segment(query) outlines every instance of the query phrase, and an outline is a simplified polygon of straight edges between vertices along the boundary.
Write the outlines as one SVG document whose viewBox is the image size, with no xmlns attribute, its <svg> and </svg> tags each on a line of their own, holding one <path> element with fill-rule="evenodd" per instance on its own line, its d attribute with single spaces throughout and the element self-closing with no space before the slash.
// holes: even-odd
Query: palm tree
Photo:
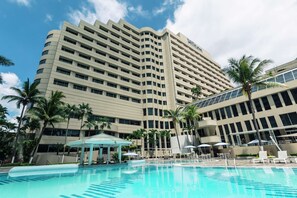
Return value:
<svg viewBox="0 0 297 198">
<path fill-rule="evenodd" d="M 192 95 L 194 98 L 194 100 L 198 100 L 199 99 L 201 94 L 202 94 L 201 91 L 201 87 L 197 85 L 195 86 L 197 87 L 194 87 L 191 89 Z"/>
<path fill-rule="evenodd" d="M 145 129 L 139 129 L 137 130 L 132 132 L 133 137 L 136 139 L 141 139 L 141 154 L 143 158 L 144 155 L 144 138 L 147 132 Z"/>
<path fill-rule="evenodd" d="M 183 114 L 184 119 L 189 121 L 189 123 L 188 125 L 192 125 L 190 123 L 194 123 L 193 124 L 191 128 L 195 131 L 195 135 L 197 134 L 196 131 L 198 128 L 198 122 L 201 117 L 198 111 L 198 107 L 195 105 L 190 105 L 188 106 L 184 109 Z M 194 136 L 193 131 L 189 128 L 192 133 L 191 135 L 193 136 L 193 144 L 194 142 Z M 198 137 L 200 141 L 200 137 L 198 133 Z"/>
<path fill-rule="evenodd" d="M 164 148 L 167 149 L 167 138 L 171 137 L 170 136 L 170 130 L 163 130 L 159 131 L 160 138 L 162 138 L 163 136 L 164 140 Z M 164 151 L 166 150 L 163 150 L 163 157 L 164 155 Z"/>
<path fill-rule="evenodd" d="M 110 129 L 111 129 L 111 124 L 108 118 L 104 117 L 100 117 L 98 118 L 100 119 L 96 120 L 95 125 L 95 129 L 98 130 L 99 128 L 99 133 L 102 133 L 103 132 L 105 128 Z"/>
<path fill-rule="evenodd" d="M 82 132 L 83 125 L 85 117 L 86 118 L 87 118 L 92 115 L 92 109 L 87 102 L 87 104 L 85 103 L 81 103 L 83 104 L 79 104 L 78 109 L 78 117 L 80 121 L 81 119 L 80 132 L 80 137 L 82 137 L 85 135 Z"/>
<path fill-rule="evenodd" d="M 243 55 L 239 60 L 232 58 L 228 60 L 230 66 L 224 69 L 225 72 L 234 83 L 238 84 L 242 87 L 241 91 L 248 97 L 249 102 L 252 113 L 253 121 L 256 131 L 257 136 L 259 141 L 259 147 L 263 150 L 261 139 L 259 132 L 258 126 L 256 121 L 255 112 L 254 108 L 252 104 L 252 87 L 260 87 L 264 86 L 271 87 L 281 86 L 281 84 L 262 81 L 266 77 L 262 75 L 265 67 L 273 61 L 269 60 L 261 60 L 252 56 L 247 56 Z"/>
<path fill-rule="evenodd" d="M 0 55 L 0 65 L 5 66 L 11 66 L 15 64 L 10 60 L 6 58 L 5 57 Z M 4 83 L 2 81 L 2 77 L 0 74 L 0 84 Z"/>
<path fill-rule="evenodd" d="M 29 79 L 23 83 L 22 89 L 17 88 L 15 87 L 11 87 L 11 89 L 15 91 L 17 95 L 7 95 L 2 97 L 5 101 L 7 98 L 9 103 L 15 101 L 18 109 L 22 104 L 21 116 L 20 114 L 16 136 L 13 148 L 13 154 L 11 163 L 14 163 L 17 147 L 20 130 L 25 110 L 28 104 L 32 104 L 36 102 L 41 98 L 39 95 L 40 93 L 37 87 L 39 83 L 35 81 L 31 85 Z"/>
<path fill-rule="evenodd" d="M 65 97 L 63 93 L 59 91 L 52 91 L 50 96 L 49 99 L 43 98 L 38 101 L 36 105 L 32 107 L 29 111 L 32 115 L 34 117 L 38 118 L 43 122 L 41 131 L 37 140 L 37 144 L 36 145 L 33 149 L 30 155 L 30 162 L 28 163 L 31 163 L 33 158 L 36 153 L 37 152 L 40 141 L 47 126 L 50 125 L 54 128 L 54 124 L 60 122 L 64 120 L 63 116 L 64 114 L 64 110 L 63 106 L 64 104 L 62 100 Z"/>
<path fill-rule="evenodd" d="M 88 136 L 90 136 L 91 128 L 95 127 L 96 125 L 96 121 L 92 119 L 89 117 L 85 122 L 84 120 L 83 129 L 84 127 L 88 129 Z"/>
<path fill-rule="evenodd" d="M 163 117 L 171 119 L 173 123 L 175 132 L 176 135 L 179 148 L 180 152 L 181 150 L 180 143 L 178 135 L 177 126 L 177 124 L 181 121 L 183 121 L 182 113 L 183 109 L 183 107 L 178 107 L 177 109 L 173 110 L 165 110 L 165 116 Z"/>
<path fill-rule="evenodd" d="M 67 118 L 67 123 L 65 137 L 64 143 L 63 154 L 64 155 L 66 147 L 68 133 L 69 127 L 70 119 L 76 116 L 78 112 L 78 109 L 76 105 L 65 104 L 67 105 L 65 106 L 64 107 L 64 111 L 65 115 L 64 115 L 65 117 L 63 118 Z"/>
</svg>

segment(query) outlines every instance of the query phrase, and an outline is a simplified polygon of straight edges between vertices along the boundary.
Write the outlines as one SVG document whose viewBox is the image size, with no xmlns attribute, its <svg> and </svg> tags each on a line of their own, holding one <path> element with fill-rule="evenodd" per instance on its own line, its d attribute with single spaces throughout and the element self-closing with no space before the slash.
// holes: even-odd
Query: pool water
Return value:
<svg viewBox="0 0 297 198">
<path fill-rule="evenodd" d="M 297 197 L 297 169 L 283 168 L 232 168 L 228 169 L 224 168 L 211 168 L 185 167 L 169 165 L 147 165 L 133 168 L 126 166 L 79 168 L 79 172 L 68 174 L 11 178 L 5 174 L 0 175 L 0 197 L 7 198 L 84 198 L 95 198 L 99 197 L 114 198 L 118 197 L 125 198 L 134 198 L 138 197 L 151 198 L 156 198 L 203 197 L 280 197 Z"/>
</svg>

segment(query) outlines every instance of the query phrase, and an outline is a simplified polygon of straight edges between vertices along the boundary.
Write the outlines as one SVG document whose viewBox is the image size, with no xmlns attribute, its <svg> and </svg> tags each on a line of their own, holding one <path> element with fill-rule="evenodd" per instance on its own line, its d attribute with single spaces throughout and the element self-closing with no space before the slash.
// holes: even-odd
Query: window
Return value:
<svg viewBox="0 0 297 198">
<path fill-rule="evenodd" d="M 238 115 L 238 113 L 236 105 L 232 105 L 231 107 L 233 112 L 234 117 L 237 117 Z"/>
<path fill-rule="evenodd" d="M 75 51 L 69 48 L 62 46 L 61 50 L 71 54 L 74 54 L 75 52 Z"/>
<path fill-rule="evenodd" d="M 226 115 L 223 107 L 222 109 L 221 107 L 220 112 L 223 120 L 224 119 L 226 118 Z"/>
<path fill-rule="evenodd" d="M 85 86 L 74 84 L 73 87 L 73 89 L 76 89 L 82 91 L 86 91 L 87 89 L 87 87 Z"/>
<path fill-rule="evenodd" d="M 153 120 L 149 120 L 148 123 L 148 128 L 154 128 L 154 121 Z"/>
<path fill-rule="evenodd" d="M 215 110 L 216 119 L 219 120 L 220 120 L 220 115 L 218 109 Z"/>
<path fill-rule="evenodd" d="M 76 73 L 75 76 L 77 78 L 83 79 L 84 80 L 88 80 L 88 76 L 81 74 Z"/>
<path fill-rule="evenodd" d="M 104 74 L 104 71 L 99 69 L 95 69 L 94 67 L 94 72 L 102 74 Z"/>
<path fill-rule="evenodd" d="M 274 101 L 276 108 L 278 108 L 283 106 L 278 95 L 279 94 L 273 94 L 272 97 Z"/>
<path fill-rule="evenodd" d="M 139 103 L 141 103 L 141 100 L 139 99 L 132 98 L 132 102 Z"/>
<path fill-rule="evenodd" d="M 270 123 L 271 127 L 276 128 L 274 127 L 278 127 L 278 126 L 274 117 L 275 116 L 269 116 L 268 119 Z"/>
<path fill-rule="evenodd" d="M 51 42 L 46 42 L 44 46 L 45 47 L 52 45 L 51 44 Z"/>
<path fill-rule="evenodd" d="M 144 108 L 143 111 L 143 116 L 146 116 L 147 115 L 146 110 L 146 108 Z"/>
<path fill-rule="evenodd" d="M 117 96 L 116 94 L 108 92 L 106 92 L 106 96 L 114 98 L 118 97 Z"/>
<path fill-rule="evenodd" d="M 250 120 L 246 120 L 245 123 L 247 130 L 250 131 L 252 130 L 252 126 L 251 125 Z"/>
<path fill-rule="evenodd" d="M 42 55 L 47 55 L 49 51 L 50 50 L 44 50 L 42 53 Z"/>
<path fill-rule="evenodd" d="M 45 69 L 42 68 L 37 70 L 37 74 L 43 73 L 43 70 Z"/>
<path fill-rule="evenodd" d="M 69 87 L 68 86 L 69 83 L 65 81 L 56 79 L 54 79 L 54 84 L 57 85 L 65 87 Z"/>
<path fill-rule="evenodd" d="M 129 101 L 129 97 L 121 95 L 120 94 L 120 99 L 124 100 Z"/>
<path fill-rule="evenodd" d="M 159 109 L 159 116 L 162 117 L 163 115 L 163 110 L 161 109 Z"/>
<path fill-rule="evenodd" d="M 96 89 L 92 88 L 91 91 L 91 93 L 102 95 L 103 93 L 103 91 L 101 90 Z"/>
<path fill-rule="evenodd" d="M 143 126 L 145 130 L 147 127 L 147 122 L 145 121 L 143 121 Z"/>
<path fill-rule="evenodd" d="M 281 95 L 283 99 L 286 106 L 292 105 L 292 102 L 289 96 L 287 91 L 283 91 L 285 92 L 281 92 Z"/>
<path fill-rule="evenodd" d="M 119 123 L 121 124 L 132 125 L 140 126 L 141 125 L 141 121 L 134 120 L 124 119 L 119 119 Z"/>
<path fill-rule="evenodd" d="M 159 128 L 159 121 L 155 121 L 155 128 Z"/>
<path fill-rule="evenodd" d="M 253 101 L 255 105 L 257 112 L 261 112 L 262 110 L 261 103 L 260 105 L 260 100 L 258 99 L 254 99 Z"/>
<path fill-rule="evenodd" d="M 158 109 L 156 107 L 154 110 L 154 115 L 157 116 L 158 116 Z"/>
<path fill-rule="evenodd" d="M 77 66 L 81 68 L 89 70 L 90 66 L 84 64 L 78 63 L 77 62 Z"/>
<path fill-rule="evenodd" d="M 142 93 L 138 90 L 132 89 L 132 92 L 138 94 Z"/>
<path fill-rule="evenodd" d="M 108 82 L 107 81 L 107 86 L 114 87 L 112 88 L 117 88 L 117 84 L 112 83 Z"/>
<path fill-rule="evenodd" d="M 153 108 L 148 108 L 148 115 L 153 115 Z"/>
<path fill-rule="evenodd" d="M 78 32 L 68 27 L 66 28 L 66 32 L 68 32 L 72 34 L 77 36 L 78 34 Z"/>
<path fill-rule="evenodd" d="M 64 41 L 65 41 L 72 44 L 76 45 L 76 41 L 68 37 L 64 37 Z"/>
<path fill-rule="evenodd" d="M 59 61 L 70 64 L 72 64 L 73 61 L 67 58 L 60 56 L 59 59 Z"/>
<path fill-rule="evenodd" d="M 232 116 L 230 106 L 226 106 L 228 107 L 225 107 L 226 113 L 228 118 L 231 118 Z"/>
<path fill-rule="evenodd" d="M 231 131 L 232 133 L 236 133 L 236 131 L 234 123 L 231 123 L 230 125 Z"/>
<path fill-rule="evenodd" d="M 57 67 L 56 72 L 67 75 L 70 75 L 71 71 L 60 67 Z"/>
<path fill-rule="evenodd" d="M 129 91 L 129 87 L 121 86 L 120 85 L 120 89 L 127 91 Z"/>
<path fill-rule="evenodd" d="M 43 60 L 40 60 L 39 64 L 42 65 L 40 64 L 45 64 L 46 63 L 46 59 L 41 59 Z"/>
<path fill-rule="evenodd" d="M 242 132 L 243 131 L 242 127 L 241 122 L 236 122 L 236 124 L 238 132 Z"/>
<path fill-rule="evenodd" d="M 53 36 L 53 34 L 49 34 L 46 38 L 47 39 L 54 37 Z"/>
<path fill-rule="evenodd" d="M 91 56 L 90 56 L 83 54 L 80 53 L 79 56 L 88 60 L 91 60 Z"/>
<path fill-rule="evenodd" d="M 92 82 L 100 84 L 103 84 L 105 82 L 103 80 L 95 78 L 94 79 L 93 77 Z"/>
<path fill-rule="evenodd" d="M 260 121 L 263 129 L 267 129 L 268 127 L 267 121 L 266 121 L 265 117 L 261 118 L 260 117 Z"/>
<path fill-rule="evenodd" d="M 129 82 L 129 79 L 127 78 L 121 77 L 121 80 L 128 82 Z"/>
<path fill-rule="evenodd" d="M 261 99 L 264 106 L 265 111 L 266 110 L 270 110 L 271 108 L 268 100 L 267 97 L 262 97 Z"/>
<path fill-rule="evenodd" d="M 247 101 L 246 103 L 250 114 L 251 113 L 252 113 L 251 107 L 252 103 L 251 105 L 250 101 Z"/>
<path fill-rule="evenodd" d="M 247 113 L 247 111 L 244 103 L 240 103 L 239 105 L 242 113 L 242 115 L 246 115 Z"/>
</svg>

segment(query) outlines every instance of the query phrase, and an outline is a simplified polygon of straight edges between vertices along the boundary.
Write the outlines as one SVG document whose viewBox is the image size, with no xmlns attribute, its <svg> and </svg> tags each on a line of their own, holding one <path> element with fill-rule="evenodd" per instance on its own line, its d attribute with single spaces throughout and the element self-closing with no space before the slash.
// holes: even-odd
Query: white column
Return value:
<svg viewBox="0 0 297 198">
<path fill-rule="evenodd" d="M 118 150 L 118 155 L 119 163 L 121 163 L 121 145 L 119 145 Z"/>
<path fill-rule="evenodd" d="M 107 161 L 107 165 L 110 161 L 110 147 L 108 147 L 108 152 Z"/>
<path fill-rule="evenodd" d="M 93 154 L 93 144 L 90 145 L 89 157 L 88 161 L 88 165 L 91 165 L 92 164 Z"/>
<path fill-rule="evenodd" d="M 100 147 L 99 152 L 99 159 L 102 159 L 103 149 L 104 148 Z"/>
<path fill-rule="evenodd" d="M 81 165 L 83 165 L 84 161 L 83 163 L 84 159 L 84 151 L 85 149 L 84 144 L 81 148 L 80 162 Z"/>
</svg>

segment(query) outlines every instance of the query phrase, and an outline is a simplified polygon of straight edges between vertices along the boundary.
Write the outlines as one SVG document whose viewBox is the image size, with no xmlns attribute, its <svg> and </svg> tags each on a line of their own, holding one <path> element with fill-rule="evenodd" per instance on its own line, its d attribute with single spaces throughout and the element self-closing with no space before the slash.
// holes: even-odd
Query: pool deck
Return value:
<svg viewBox="0 0 297 198">
<path fill-rule="evenodd" d="M 238 167 L 250 168 L 259 167 L 268 167 L 275 168 L 273 167 L 280 168 L 286 167 L 293 168 L 297 168 L 297 163 L 275 163 L 277 164 L 271 163 L 252 163 L 250 159 L 234 159 L 228 159 L 227 161 L 224 159 L 212 159 L 214 158 L 207 160 L 200 160 L 176 159 L 170 159 L 166 160 L 162 159 L 147 159 L 148 164 L 152 165 L 156 165 L 175 164 L 176 166 L 191 167 L 231 167 L 229 168 Z M 8 173 L 11 168 L 14 168 L 12 167 L 0 167 L 0 174 L 4 174 Z M 112 166 L 110 165 L 93 165 L 89 167 L 99 166 L 101 167 L 108 166 Z M 86 168 L 90 166 L 84 166 Z"/>
</svg>

